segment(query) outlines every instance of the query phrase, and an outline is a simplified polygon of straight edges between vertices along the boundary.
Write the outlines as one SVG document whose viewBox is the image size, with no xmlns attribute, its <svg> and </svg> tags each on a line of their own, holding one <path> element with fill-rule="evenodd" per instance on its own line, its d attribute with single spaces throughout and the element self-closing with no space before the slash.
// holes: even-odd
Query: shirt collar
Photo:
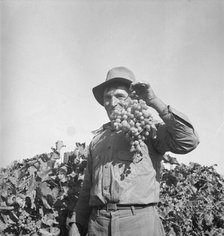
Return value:
<svg viewBox="0 0 224 236">
<path fill-rule="evenodd" d="M 108 129 L 112 131 L 115 131 L 115 127 L 113 126 L 111 122 L 109 122 L 105 124 L 104 123 L 103 128 L 104 130 Z"/>
<path fill-rule="evenodd" d="M 105 130 L 115 131 L 115 129 L 112 124 L 113 123 L 109 122 L 104 124 L 102 126 L 96 130 L 92 131 L 92 135 L 93 133 L 95 135 L 100 133 Z"/>
</svg>

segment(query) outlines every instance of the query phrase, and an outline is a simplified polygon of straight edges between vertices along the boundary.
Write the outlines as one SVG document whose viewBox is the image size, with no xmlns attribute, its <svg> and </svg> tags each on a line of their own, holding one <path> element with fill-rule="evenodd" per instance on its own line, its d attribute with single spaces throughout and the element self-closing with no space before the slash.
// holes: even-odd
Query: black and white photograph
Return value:
<svg viewBox="0 0 224 236">
<path fill-rule="evenodd" d="M 224 1 L 219 0 L 41 0 L 0 0 L 0 95 L 0 125 L 1 130 L 0 149 L 0 236 L 224 236 L 224 17 Z"/>
</svg>

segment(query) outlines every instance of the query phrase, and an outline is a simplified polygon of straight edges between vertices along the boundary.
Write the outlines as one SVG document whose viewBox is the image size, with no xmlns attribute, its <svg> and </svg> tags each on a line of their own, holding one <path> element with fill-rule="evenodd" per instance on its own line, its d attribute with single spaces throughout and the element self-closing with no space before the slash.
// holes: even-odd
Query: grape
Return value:
<svg viewBox="0 0 224 236">
<path fill-rule="evenodd" d="M 36 232 L 37 228 L 36 222 L 33 220 L 29 213 L 24 210 L 23 210 L 19 216 L 18 222 L 19 226 L 25 230 L 26 231 L 30 233 L 32 233 Z"/>
<path fill-rule="evenodd" d="M 144 141 L 151 135 L 152 138 L 156 138 L 156 128 L 153 122 L 153 118 L 150 113 L 149 108 L 144 100 L 132 98 L 132 99 L 128 105 L 123 104 L 123 109 L 120 111 L 115 111 L 112 117 L 112 123 L 115 129 L 124 133 L 130 141 L 130 146 L 131 146 L 130 150 L 133 154 L 133 162 L 136 163 L 142 159 L 142 147 L 144 147 Z"/>
</svg>

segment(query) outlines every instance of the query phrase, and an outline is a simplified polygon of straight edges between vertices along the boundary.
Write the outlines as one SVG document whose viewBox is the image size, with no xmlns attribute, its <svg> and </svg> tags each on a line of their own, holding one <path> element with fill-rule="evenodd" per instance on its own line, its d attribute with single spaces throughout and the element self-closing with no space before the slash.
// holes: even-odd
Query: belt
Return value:
<svg viewBox="0 0 224 236">
<path fill-rule="evenodd" d="M 126 210 L 134 208 L 135 209 L 142 209 L 148 207 L 157 205 L 157 203 L 143 204 L 122 204 L 110 203 L 105 204 L 107 205 L 99 206 L 94 206 L 94 208 L 96 208 L 100 210 L 103 209 L 109 211 Z"/>
</svg>

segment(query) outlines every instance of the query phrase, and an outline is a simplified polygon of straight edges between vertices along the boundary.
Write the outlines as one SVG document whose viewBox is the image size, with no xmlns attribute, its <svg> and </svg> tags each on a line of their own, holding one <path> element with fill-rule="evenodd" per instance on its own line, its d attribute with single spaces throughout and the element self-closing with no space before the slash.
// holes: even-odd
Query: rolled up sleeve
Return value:
<svg viewBox="0 0 224 236">
<path fill-rule="evenodd" d="M 164 123 L 160 123 L 156 124 L 157 130 L 157 137 L 152 141 L 155 148 L 159 153 L 163 154 L 169 151 L 178 154 L 185 154 L 195 149 L 199 143 L 199 137 L 190 121 L 189 120 L 186 115 L 168 106 L 160 115 L 160 116 Z"/>
</svg>

